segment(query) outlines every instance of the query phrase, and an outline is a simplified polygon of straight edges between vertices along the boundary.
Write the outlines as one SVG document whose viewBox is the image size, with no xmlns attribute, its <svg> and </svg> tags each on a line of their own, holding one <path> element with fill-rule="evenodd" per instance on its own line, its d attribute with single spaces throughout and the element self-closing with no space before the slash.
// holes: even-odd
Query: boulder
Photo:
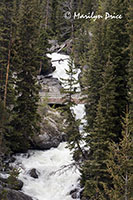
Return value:
<svg viewBox="0 0 133 200">
<path fill-rule="evenodd" d="M 54 147 L 58 147 L 59 143 L 65 141 L 66 137 L 62 130 L 63 124 L 63 116 L 60 115 L 60 113 L 49 107 L 46 113 L 46 115 L 42 117 L 41 124 L 41 129 L 39 134 L 34 136 L 33 137 L 31 143 L 31 147 L 34 149 L 42 150 L 46 150 L 51 148 Z M 40 111 L 43 112 L 43 111 L 44 110 Z"/>
<path fill-rule="evenodd" d="M 12 189 L 19 190 L 21 190 L 23 186 L 23 182 L 21 180 L 17 179 L 16 182 L 16 184 L 14 188 L 12 187 L 13 188 L 9 187 Z"/>
<path fill-rule="evenodd" d="M 80 189 L 77 188 L 73 189 L 70 193 L 71 197 L 74 199 L 80 198 L 79 197 L 79 190 Z"/>
<path fill-rule="evenodd" d="M 21 190 L 23 186 L 23 182 L 20 180 L 16 178 L 14 178 L 13 184 L 10 184 L 8 180 L 8 178 L 4 178 L 0 177 L 0 185 L 4 187 L 16 190 Z"/>
<path fill-rule="evenodd" d="M 36 179 L 38 178 L 39 172 L 34 168 L 30 170 L 29 170 L 28 174 L 29 172 L 30 176 Z"/>
<path fill-rule="evenodd" d="M 53 147 L 58 147 L 58 145 L 59 145 L 61 141 L 59 137 L 55 136 L 53 139 L 51 136 L 47 135 L 47 133 L 46 133 L 42 135 L 38 135 L 37 137 L 34 137 L 34 148 L 36 149 L 43 150 L 47 150 Z"/>
<path fill-rule="evenodd" d="M 14 189 L 5 188 L 0 185 L 0 199 L 13 200 L 33 200 L 31 197 L 19 191 L 13 190 Z"/>
<path fill-rule="evenodd" d="M 33 137 L 33 145 L 35 149 L 46 150 L 51 148 L 52 147 L 57 147 L 59 145 L 62 140 L 62 134 L 59 132 L 58 128 L 54 122 L 51 122 L 49 118 L 46 119 L 45 118 L 41 125 L 41 134 L 37 135 Z"/>
</svg>

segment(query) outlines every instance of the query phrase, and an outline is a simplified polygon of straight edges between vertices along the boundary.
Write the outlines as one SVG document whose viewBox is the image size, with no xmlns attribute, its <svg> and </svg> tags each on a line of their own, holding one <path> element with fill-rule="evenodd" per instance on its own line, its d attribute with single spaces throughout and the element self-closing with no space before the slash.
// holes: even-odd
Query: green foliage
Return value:
<svg viewBox="0 0 133 200">
<path fill-rule="evenodd" d="M 89 45 L 91 38 L 91 26 L 92 28 L 91 20 L 89 19 L 76 19 L 75 17 L 74 24 L 74 45 L 73 43 L 74 51 L 75 63 L 82 66 L 86 64 L 87 64 L 89 55 Z M 85 15 L 91 14 L 93 12 L 95 13 L 97 9 L 97 7 L 98 1 L 92 0 L 84 0 L 78 2 L 77 9 L 74 6 L 74 12 L 79 13 Z"/>
<path fill-rule="evenodd" d="M 7 180 L 7 183 L 12 186 L 13 184 L 14 188 L 13 186 L 14 190 L 16 188 L 17 190 L 18 186 L 18 180 L 17 179 L 19 175 L 20 171 L 18 169 L 14 168 L 10 171 L 10 174 Z"/>
<path fill-rule="evenodd" d="M 65 17 L 65 13 L 70 12 L 72 16 L 73 15 L 73 10 L 74 12 L 75 6 L 74 1 L 70 1 L 66 0 L 65 1 L 61 0 L 58 0 L 58 4 L 56 12 L 56 25 L 57 35 L 57 39 L 61 42 L 62 42 L 70 38 L 71 38 L 71 36 L 73 32 L 73 21 L 72 17 L 70 19 L 66 19 Z"/>
<path fill-rule="evenodd" d="M 106 59 L 104 50 L 105 44 L 105 39 L 104 41 L 105 35 L 105 30 L 104 32 L 105 27 L 105 23 L 100 20 L 96 22 L 95 22 L 94 26 L 92 30 L 93 32 L 93 36 L 91 41 L 89 44 L 88 59 L 86 60 L 88 63 L 88 69 L 84 71 L 83 83 L 84 87 L 83 94 L 85 94 L 87 96 L 86 101 L 86 110 L 87 116 L 86 114 L 87 126 L 87 132 L 91 132 L 93 130 L 94 126 L 94 122 L 96 117 L 97 109 L 98 102 L 100 98 L 100 91 L 102 86 L 103 76 L 102 78 L 103 68 L 104 64 L 105 66 Z M 86 58 L 88 57 L 86 56 L 85 56 Z"/>
<path fill-rule="evenodd" d="M 71 57 L 70 60 L 68 62 L 69 69 L 67 70 L 66 71 L 67 76 L 69 76 L 65 79 L 62 79 L 63 83 L 63 87 L 64 87 L 62 91 L 63 94 L 65 94 L 64 98 L 62 99 L 64 99 L 64 103 L 68 103 L 66 104 L 70 107 L 74 105 L 75 105 L 74 98 L 73 100 L 73 95 L 78 93 L 77 88 L 78 90 L 77 86 L 78 82 L 75 77 L 76 73 L 77 75 L 77 70 L 75 66 L 74 65 L 73 59 Z"/>
<path fill-rule="evenodd" d="M 131 133 L 132 125 L 129 119 L 129 115 L 127 112 L 125 118 L 123 121 L 124 121 L 122 124 L 123 129 L 122 134 L 123 138 L 121 140 L 119 144 L 113 143 L 115 142 L 110 143 L 109 150 L 110 148 L 110 152 L 108 156 L 107 167 L 107 169 L 112 179 L 112 185 L 114 186 L 109 189 L 105 187 L 105 190 L 107 194 L 108 194 L 110 199 L 116 200 L 118 199 L 122 200 L 123 199 L 127 200 L 128 199 L 132 199 L 133 191 L 132 193 L 133 181 L 133 173 L 132 175 L 133 167 L 133 161 L 132 157 L 133 151 L 132 140 Z"/>
<path fill-rule="evenodd" d="M 10 52 L 12 48 L 13 36 L 13 32 L 12 28 L 13 24 L 12 20 L 13 10 L 13 2 L 6 0 L 7 1 L 2 0 L 0 3 L 0 58 L 0 96 L 3 101 L 4 97 L 6 81 L 6 77 L 8 61 L 11 64 L 11 61 L 9 57 Z M 13 101 L 14 96 L 12 95 L 14 94 L 13 89 L 13 79 L 11 78 L 12 76 L 13 71 L 12 66 L 11 68 L 8 75 L 8 82 L 9 82 L 7 90 L 7 105 L 10 106 Z"/>
<path fill-rule="evenodd" d="M 39 130 L 39 128 L 37 124 L 39 117 L 37 113 L 38 94 L 39 88 L 37 84 L 37 75 L 39 68 L 37 64 L 37 54 L 36 49 L 38 30 L 38 20 L 36 17 L 36 1 L 34 0 L 31 2 L 24 0 L 20 3 L 19 14 L 17 25 L 16 39 L 14 43 L 13 64 L 16 70 L 15 72 L 16 76 L 15 90 L 17 98 L 14 106 L 13 111 L 14 115 L 11 124 L 13 128 L 13 132 L 12 130 L 7 134 L 7 139 L 10 143 L 10 148 L 14 151 L 26 151 L 29 146 L 29 140 L 31 136 Z"/>
<path fill-rule="evenodd" d="M 66 70 L 66 75 L 67 73 L 68 77 L 67 79 L 62 79 L 64 88 L 63 89 L 62 93 L 64 94 L 63 100 L 65 105 L 64 110 L 64 112 L 66 120 L 66 126 L 64 130 L 65 133 L 66 131 L 68 138 L 68 146 L 69 148 L 74 150 L 74 152 L 80 152 L 83 156 L 83 153 L 81 147 L 80 148 L 81 135 L 79 131 L 80 120 L 78 120 L 75 118 L 75 114 L 72 107 L 76 105 L 74 101 L 74 96 L 72 96 L 79 92 L 77 91 L 76 93 L 78 81 L 76 80 L 75 76 L 77 72 L 77 70 L 74 65 L 74 63 L 72 57 L 71 57 L 68 63 L 69 68 L 70 69 Z"/>
<path fill-rule="evenodd" d="M 132 121 L 133 119 L 133 47 L 132 43 L 133 39 L 133 8 L 132 1 L 128 1 L 130 2 L 129 4 L 129 8 L 127 16 L 128 18 L 127 30 L 130 38 L 129 48 L 128 46 L 130 53 L 130 60 L 128 66 L 128 79 L 129 95 L 129 105 L 131 114 L 130 115 Z"/>
<path fill-rule="evenodd" d="M 48 42 L 48 40 L 50 37 L 49 29 L 50 24 L 46 24 L 50 22 L 49 21 L 47 18 L 48 22 L 46 22 L 46 12 L 48 15 L 50 11 L 50 14 L 52 11 L 48 9 L 48 14 L 45 9 L 47 9 L 46 5 L 46 1 L 38 2 L 37 0 L 36 15 L 36 19 L 38 22 L 38 31 L 37 35 L 38 35 L 36 46 L 36 53 L 38 56 L 37 58 L 38 62 L 38 66 L 40 66 L 38 74 L 39 73 L 44 74 L 48 72 L 49 68 L 49 64 L 50 60 L 46 55 L 48 52 L 48 48 L 50 48 L 50 46 Z M 49 2 L 51 1 L 47 1 L 47 4 L 51 3 Z M 35 16 L 35 11 L 34 14 Z"/>
<path fill-rule="evenodd" d="M 7 200 L 7 190 L 5 189 L 4 188 L 0 194 L 0 196 L 1 200 Z"/>
<path fill-rule="evenodd" d="M 127 1 L 120 2 L 111 0 L 113 1 L 107 1 L 101 4 L 101 7 L 99 7 L 99 12 L 103 14 L 105 11 L 110 13 L 114 12 L 116 13 L 121 13 L 123 17 L 121 20 L 103 20 L 105 19 L 99 20 L 93 24 L 92 33 L 93 37 L 90 43 L 89 60 L 88 64 L 89 66 L 88 72 L 87 74 L 88 78 L 86 82 L 86 86 L 87 104 L 86 108 L 87 120 L 87 125 L 85 128 L 88 134 L 86 138 L 86 146 L 90 147 L 89 154 L 87 159 L 84 163 L 82 170 L 82 178 L 81 182 L 84 187 L 84 192 L 83 197 L 91 199 L 110 199 L 109 194 L 105 193 L 105 186 L 110 189 L 112 182 L 112 178 L 109 173 L 107 169 L 107 165 L 108 155 L 110 152 L 109 145 L 110 141 L 119 142 L 122 137 L 122 128 L 121 121 L 123 121 L 123 117 L 128 100 L 128 96 L 127 77 L 128 79 L 127 67 L 129 60 L 129 53 L 127 49 L 129 42 L 129 37 L 126 29 L 127 23 L 127 19 L 126 17 L 128 5 Z"/>
<path fill-rule="evenodd" d="M 44 2 L 36 0 L 28 1 L 24 0 L 4 1 L 2 0 L 0 4 L 0 62 L 0 108 L 1 114 L 0 123 L 0 134 L 1 148 L 5 148 L 5 141 L 7 145 L 13 151 L 26 151 L 29 146 L 30 137 L 34 134 L 39 131 L 39 122 L 40 118 L 37 112 L 39 96 L 39 88 L 37 80 L 37 76 L 40 72 L 45 73 L 48 69 L 48 59 L 46 56 L 47 48 L 49 48 L 48 39 L 48 33 L 45 26 L 44 19 L 44 14 L 42 5 Z M 1 105 L 4 103 L 4 106 Z"/>
<path fill-rule="evenodd" d="M 1 156 L 8 152 L 9 149 L 8 148 L 6 144 L 5 138 L 5 134 L 7 130 L 7 129 L 11 128 L 9 126 L 9 112 L 8 114 L 7 110 L 5 110 L 4 106 L 3 101 L 0 101 L 0 158 L 1 162 L 0 163 L 0 168 L 2 163 Z"/>
</svg>

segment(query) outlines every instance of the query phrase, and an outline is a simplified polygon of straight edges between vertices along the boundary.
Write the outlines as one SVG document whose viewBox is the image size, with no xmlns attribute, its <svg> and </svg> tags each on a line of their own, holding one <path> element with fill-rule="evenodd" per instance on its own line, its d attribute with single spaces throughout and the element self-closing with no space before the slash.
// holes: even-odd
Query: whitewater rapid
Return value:
<svg viewBox="0 0 133 200">
<path fill-rule="evenodd" d="M 16 156 L 16 163 L 15 165 L 19 168 L 21 172 L 19 176 L 20 180 L 24 181 L 23 192 L 33 197 L 33 199 L 44 200 L 72 200 L 72 198 L 69 192 L 77 187 L 78 187 L 78 180 L 80 176 L 80 174 L 78 170 L 75 166 L 71 166 L 73 162 L 72 156 L 68 148 L 66 148 L 66 142 L 59 144 L 58 148 L 53 148 L 49 150 L 45 151 L 36 151 L 36 150 L 28 152 L 28 159 L 26 155 L 22 154 L 23 155 Z M 31 177 L 29 173 L 29 172 L 33 167 L 37 170 L 39 177 L 36 179 Z"/>
<path fill-rule="evenodd" d="M 19 179 L 23 181 L 24 183 L 22 190 L 24 193 L 29 195 L 35 200 L 73 200 L 70 194 L 72 190 L 79 187 L 79 183 L 80 173 L 78 169 L 73 165 L 74 162 L 72 158 L 72 152 L 66 147 L 67 143 L 63 142 L 56 148 L 52 148 L 46 151 L 41 151 L 33 150 L 28 152 L 28 154 L 23 154 L 16 156 L 16 160 L 14 166 L 20 170 Z M 68 69 L 68 62 L 69 56 L 56 53 L 47 56 L 51 57 L 53 66 L 56 66 L 56 71 L 52 75 L 60 80 L 67 77 L 65 69 L 69 70 Z M 76 115 L 76 119 L 80 119 L 83 123 L 84 109 L 84 104 L 80 104 L 70 109 L 73 109 Z M 29 175 L 29 171 L 34 168 L 38 171 L 38 179 L 33 178 Z M 60 62 L 53 62 L 54 60 L 58 60 L 61 59 L 65 59 Z M 81 72 L 78 70 L 76 75 L 76 79 L 78 79 L 78 74 Z M 79 200 L 79 197 L 77 196 L 76 200 Z M 79 128 L 82 129 L 82 124 Z"/>
</svg>

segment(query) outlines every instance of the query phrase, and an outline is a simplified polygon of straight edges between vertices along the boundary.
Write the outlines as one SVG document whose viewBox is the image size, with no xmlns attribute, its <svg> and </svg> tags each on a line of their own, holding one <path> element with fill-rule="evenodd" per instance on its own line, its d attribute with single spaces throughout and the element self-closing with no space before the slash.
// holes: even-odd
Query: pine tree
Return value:
<svg viewBox="0 0 133 200">
<path fill-rule="evenodd" d="M 16 104 L 14 107 L 14 116 L 11 124 L 14 128 L 13 131 L 10 131 L 7 136 L 8 141 L 10 141 L 10 146 L 12 150 L 16 152 L 19 151 L 26 151 L 29 146 L 29 140 L 31 136 L 39 130 L 37 125 L 38 121 L 37 107 L 38 101 L 38 94 L 37 75 L 39 68 L 37 64 L 37 55 L 36 48 L 38 28 L 38 22 L 35 15 L 36 11 L 36 0 L 29 1 L 27 0 L 22 0 L 20 5 L 19 14 L 19 22 L 17 25 L 17 32 L 14 50 L 14 59 L 13 64 L 16 70 L 16 83 L 15 87 L 17 99 L 16 100 Z"/>
<path fill-rule="evenodd" d="M 36 9 L 36 13 L 34 13 L 34 17 L 36 14 L 36 20 L 38 20 L 38 37 L 36 45 L 36 51 L 38 56 L 37 58 L 38 62 L 39 70 L 38 74 L 42 74 L 42 75 L 46 74 L 49 70 L 49 61 L 50 59 L 45 55 L 50 52 L 48 52 L 48 48 L 50 48 L 50 46 L 48 42 L 48 40 L 50 37 L 48 32 L 48 28 L 46 26 L 44 22 L 45 22 L 45 17 L 44 13 L 45 14 L 44 10 L 45 6 L 44 3 L 46 3 L 45 1 L 41 2 L 41 3 L 37 1 L 36 4 L 37 4 Z"/>
<path fill-rule="evenodd" d="M 56 25 L 57 35 L 57 39 L 61 42 L 62 42 L 70 38 L 73 31 L 72 28 L 73 30 L 73 11 L 75 7 L 74 7 L 75 5 L 73 0 L 70 1 L 66 0 L 65 1 L 59 0 L 58 3 L 56 14 Z M 68 13 L 69 16 L 69 14 L 70 12 L 70 17 L 68 16 L 68 19 L 67 17 L 67 13 Z"/>
<path fill-rule="evenodd" d="M 83 66 L 87 64 L 88 59 L 89 55 L 89 45 L 91 38 L 91 28 L 92 26 L 91 19 L 81 19 L 75 18 L 74 23 L 75 30 L 74 39 L 74 55 L 76 59 L 76 64 L 79 65 Z M 98 1 L 87 0 L 83 0 L 83 1 L 78 2 L 77 8 L 76 10 L 74 6 L 74 12 L 78 15 L 79 12 L 80 14 L 81 15 L 91 15 L 92 12 L 96 12 L 98 5 Z"/>
<path fill-rule="evenodd" d="M 107 168 L 106 164 L 108 157 L 109 147 L 108 149 L 109 143 L 110 141 L 114 139 L 114 134 L 113 130 L 114 126 L 114 118 L 112 118 L 112 114 L 114 110 L 115 105 L 115 101 L 114 97 L 115 93 L 114 88 L 114 83 L 113 70 L 112 72 L 113 66 L 109 59 L 108 62 L 106 66 L 106 69 L 103 76 L 104 86 L 104 87 L 101 93 L 100 91 L 100 101 L 99 99 L 97 114 L 94 123 L 94 128 L 87 137 L 88 146 L 90 146 L 89 154 L 88 158 L 83 167 L 82 184 L 85 184 L 85 189 L 84 193 L 85 197 L 87 197 L 91 199 L 99 199 L 99 191 L 103 191 L 104 192 L 103 186 L 105 183 L 108 184 L 110 179 L 109 175 L 106 169 Z M 88 175 L 89 176 L 85 177 L 87 173 Z M 102 192 L 101 195 L 103 195 Z"/>
<path fill-rule="evenodd" d="M 95 12 L 97 10 L 98 2 L 99 1 L 93 0 L 83 0 L 82 5 L 82 6 L 81 10 L 82 14 L 86 14 L 87 15 L 89 13 Z"/>
<path fill-rule="evenodd" d="M 45 28 L 45 29 L 50 36 L 54 35 L 52 24 L 53 22 L 52 18 L 53 10 L 53 6 L 52 8 L 53 4 L 53 0 L 43 0 L 43 2 L 42 0 L 40 4 L 41 6 L 41 11 L 43 18 L 43 24 Z"/>
<path fill-rule="evenodd" d="M 105 42 L 104 37 L 105 39 L 105 22 L 100 20 L 94 23 L 94 26 L 92 30 L 93 32 L 92 40 L 90 42 L 88 46 L 88 55 L 85 56 L 86 57 L 86 61 L 88 65 L 88 69 L 85 70 L 83 80 L 82 80 L 84 87 L 83 94 L 87 96 L 86 99 L 86 112 L 87 128 L 87 132 L 89 132 L 93 131 L 94 127 L 94 123 L 96 116 L 98 102 L 100 98 L 100 92 L 102 85 L 103 80 L 102 76 L 103 70 L 106 60 L 105 51 L 104 53 Z"/>
<path fill-rule="evenodd" d="M 13 74 L 14 70 L 12 64 L 12 52 L 13 34 L 13 23 L 12 19 L 13 13 L 13 1 L 3 0 L 0 3 L 0 156 L 10 152 L 7 143 L 5 139 L 7 131 L 7 130 L 11 129 L 10 125 L 9 125 L 12 114 L 12 109 L 14 102 L 14 90 L 13 85 L 14 87 L 14 81 Z"/>
<path fill-rule="evenodd" d="M 69 69 L 65 71 L 68 76 L 68 78 L 66 79 L 62 79 L 64 88 L 63 88 L 62 92 L 64 95 L 63 100 L 64 104 L 66 104 L 64 108 L 64 112 L 66 117 L 66 126 L 64 130 L 65 133 L 66 131 L 68 138 L 68 146 L 72 151 L 72 149 L 74 150 L 74 154 L 82 155 L 84 158 L 84 154 L 80 146 L 81 136 L 81 134 L 79 130 L 80 120 L 76 119 L 76 117 L 73 108 L 76 104 L 74 100 L 74 95 L 78 93 L 78 90 L 76 93 L 78 81 L 76 80 L 75 76 L 77 73 L 77 69 L 75 68 L 73 59 L 70 56 L 70 59 L 68 63 Z"/>
<path fill-rule="evenodd" d="M 6 144 L 5 138 L 5 134 L 8 127 L 7 126 L 8 122 L 9 124 L 9 114 L 5 109 L 3 102 L 3 101 L 0 100 L 0 162 L 1 160 L 0 165 L 0 170 L 2 165 L 2 161 L 1 157 L 8 152 L 9 149 L 8 148 Z"/>
<path fill-rule="evenodd" d="M 107 41 L 108 51 L 110 55 L 110 59 L 114 66 L 114 74 L 113 74 L 115 78 L 114 82 L 115 86 L 115 94 L 116 92 L 115 99 L 116 103 L 115 108 L 114 117 L 117 116 L 118 118 L 116 119 L 114 118 L 114 123 L 116 127 L 115 128 L 117 137 L 120 138 L 121 136 L 121 117 L 123 116 L 123 112 L 125 112 L 125 108 L 128 103 L 128 99 L 127 98 L 128 94 L 127 81 L 127 67 L 129 60 L 129 53 L 127 50 L 127 48 L 129 44 L 129 37 L 126 28 L 127 23 L 127 19 L 126 15 L 128 11 L 128 5 L 129 7 L 128 1 L 123 1 L 123 4 L 118 1 L 112 1 L 112 12 L 116 13 L 121 13 L 123 19 L 119 20 L 112 20 L 108 21 L 107 30 Z M 108 9 L 110 9 L 110 3 L 109 6 L 107 3 Z M 119 30 L 119 35 L 118 33 Z"/>
<path fill-rule="evenodd" d="M 129 6 L 129 10 L 128 15 L 127 14 L 128 20 L 127 29 L 129 34 L 130 40 L 129 46 L 130 56 L 130 60 L 128 66 L 128 78 L 129 94 L 129 102 L 130 112 L 131 114 L 130 115 L 132 121 L 133 117 L 133 66 L 132 68 L 133 64 L 133 44 L 132 46 L 133 36 L 132 32 L 133 28 L 133 10 L 132 1 L 128 1 L 130 2 Z"/>
<path fill-rule="evenodd" d="M 104 12 L 105 10 L 109 12 L 121 13 L 123 17 L 121 20 L 110 20 L 106 21 L 102 18 L 102 23 L 104 23 L 101 35 L 103 35 L 102 40 L 99 44 L 101 48 L 102 68 L 100 81 L 99 83 L 97 75 L 100 75 L 96 67 L 93 73 L 94 78 L 89 80 L 95 80 L 92 85 L 89 85 L 88 93 L 91 100 L 89 104 L 90 108 L 87 114 L 88 130 L 88 135 L 86 139 L 87 143 L 87 146 L 91 146 L 90 147 L 88 158 L 83 167 L 82 176 L 82 183 L 84 186 L 84 197 L 92 199 L 107 199 L 110 197 L 104 193 L 104 184 L 107 184 L 109 188 L 111 183 L 111 178 L 107 170 L 107 166 L 106 162 L 108 157 L 109 149 L 109 143 L 111 139 L 116 142 L 120 142 L 122 128 L 121 124 L 123 113 L 128 102 L 127 77 L 127 68 L 129 57 L 127 49 L 129 41 L 129 38 L 126 29 L 126 25 L 127 21 L 126 16 L 128 5 L 127 1 L 120 2 L 111 0 L 113 1 L 106 1 L 100 9 Z M 92 67 L 90 67 L 89 77 L 90 76 Z M 90 58 L 93 59 L 92 53 L 91 51 Z M 95 41 L 93 47 L 97 44 Z M 95 60 L 95 68 L 97 63 Z M 97 52 L 98 48 L 94 51 Z M 92 111 L 91 115 L 88 114 Z M 96 35 L 98 36 L 99 31 Z M 94 87 L 95 84 L 96 90 Z"/>
<path fill-rule="evenodd" d="M 132 153 L 133 153 L 132 140 L 131 133 L 132 125 L 130 121 L 128 112 L 127 112 L 123 123 L 122 124 L 123 129 L 122 132 L 123 137 L 120 142 L 119 144 L 114 143 L 110 143 L 109 149 L 110 147 L 110 152 L 108 158 L 107 165 L 107 169 L 112 179 L 112 183 L 113 187 L 109 189 L 105 186 L 105 190 L 106 192 L 109 196 L 109 198 L 114 200 L 121 199 L 119 200 L 123 199 L 125 200 L 132 199 L 132 195 L 133 177 L 132 172 L 133 168 L 133 164 Z"/>
<path fill-rule="evenodd" d="M 13 85 L 12 78 L 12 69 L 10 69 L 11 67 L 11 52 L 13 36 L 12 31 L 12 18 L 13 10 L 12 12 L 13 2 L 7 0 L 5 1 L 1 1 L 0 4 L 0 56 L 1 54 L 0 63 L 0 92 L 1 100 L 5 101 L 4 102 L 4 107 L 6 107 L 6 104 L 10 106 L 13 100 L 13 92 L 12 83 Z"/>
</svg>

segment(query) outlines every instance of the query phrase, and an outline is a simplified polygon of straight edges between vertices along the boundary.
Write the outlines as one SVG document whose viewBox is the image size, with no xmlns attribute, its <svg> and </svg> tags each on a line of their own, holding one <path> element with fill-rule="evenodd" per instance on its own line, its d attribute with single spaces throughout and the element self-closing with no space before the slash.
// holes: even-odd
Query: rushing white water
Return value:
<svg viewBox="0 0 133 200">
<path fill-rule="evenodd" d="M 19 177 L 24 183 L 23 191 L 27 194 L 39 200 L 72 200 L 71 196 L 70 195 L 70 191 L 76 187 L 78 183 L 78 179 L 80 176 L 79 171 L 74 167 L 70 167 L 73 161 L 72 160 L 72 156 L 68 148 L 66 148 L 66 144 L 65 142 L 60 144 L 58 148 L 53 148 L 49 150 L 45 151 L 29 151 L 30 156 L 28 158 L 22 154 L 21 156 L 17 156 L 16 164 L 21 170 Z M 31 168 L 36 168 L 39 173 L 39 178 L 35 179 L 31 177 L 30 176 L 28 172 Z M 67 166 L 64 169 L 63 166 Z"/>
<path fill-rule="evenodd" d="M 68 68 L 68 64 L 69 56 L 56 53 L 51 53 L 53 54 L 48 54 L 48 57 L 50 57 L 52 62 L 52 65 L 56 67 L 56 70 L 52 73 L 53 77 L 58 78 L 60 81 L 61 79 L 62 78 L 66 79 L 67 77 L 66 70 L 68 70 L 69 66 Z M 60 60 L 62 59 L 62 61 L 58 61 Z"/>
<path fill-rule="evenodd" d="M 60 54 L 58 53 L 51 53 L 53 54 L 48 54 L 48 57 L 50 57 L 52 62 L 52 65 L 56 67 L 56 70 L 52 73 L 53 77 L 58 78 L 60 81 L 63 77 L 63 79 L 67 79 L 68 77 L 67 73 L 66 75 L 66 70 L 70 69 L 69 68 L 68 64 L 69 56 Z M 82 119 L 82 123 L 83 121 L 84 123 L 83 118 L 85 114 L 84 108 L 84 104 L 79 104 L 75 106 L 71 109 L 73 109 L 75 114 L 76 114 L 76 119 Z M 82 71 L 79 69 L 78 69 L 76 74 L 74 76 L 75 79 L 78 80 L 79 73 Z M 78 82 L 77 87 L 80 88 L 80 84 Z"/>
<path fill-rule="evenodd" d="M 67 79 L 68 77 L 67 73 L 66 75 L 66 70 L 70 69 L 69 68 L 68 64 L 69 56 L 60 54 L 58 53 L 52 53 L 54 54 L 49 54 L 47 55 L 51 58 L 52 64 L 52 65 L 56 67 L 56 69 L 52 75 L 54 76 L 52 77 L 58 78 L 60 80 L 62 79 L 60 78 Z M 81 123 L 85 123 L 85 120 L 83 119 L 85 114 L 85 111 L 84 104 L 78 104 L 71 108 L 74 112 L 76 116 L 76 119 L 81 119 Z M 79 68 L 74 76 L 75 79 L 78 80 L 79 73 L 81 72 Z M 79 83 L 77 84 L 78 90 L 79 92 L 80 90 L 80 85 Z M 81 124 L 80 129 L 82 129 L 82 125 Z M 63 60 L 59 62 L 58 60 L 62 60 L 61 59 Z"/>
<path fill-rule="evenodd" d="M 23 192 L 33 197 L 33 199 L 42 200 L 73 200 L 69 192 L 77 187 L 78 187 L 78 180 L 80 176 L 79 170 L 72 166 L 73 161 L 71 151 L 66 147 L 66 143 L 61 143 L 57 148 L 53 148 L 49 150 L 45 151 L 29 151 L 29 157 L 25 156 L 28 154 L 23 154 L 16 156 L 16 160 L 15 165 L 20 169 L 20 173 L 19 177 L 24 183 Z M 51 63 L 56 66 L 56 70 L 53 74 L 53 76 L 59 79 L 64 78 L 66 79 L 67 77 L 65 69 L 68 69 L 68 62 L 69 56 L 65 55 L 54 53 L 48 56 L 52 58 L 52 61 L 56 60 L 65 59 L 59 63 L 58 61 Z M 76 119 L 80 119 L 83 123 L 84 109 L 84 104 L 80 104 L 72 108 L 76 115 Z M 33 178 L 29 175 L 29 171 L 34 167 L 38 172 L 39 176 L 37 180 Z M 79 70 L 75 78 L 78 79 L 78 76 Z M 78 200 L 78 196 L 77 199 Z"/>
<path fill-rule="evenodd" d="M 68 79 L 69 75 L 68 77 L 68 74 L 66 74 L 66 70 L 69 70 L 68 62 L 69 60 L 69 56 L 60 54 L 58 53 L 54 53 L 52 54 L 48 54 L 48 57 L 50 57 L 52 62 L 52 65 L 56 67 L 56 70 L 52 73 L 54 74 L 52 74 L 54 78 L 58 78 L 61 82 L 62 80 L 60 79 Z M 82 71 L 79 69 L 77 69 L 77 73 L 73 76 L 77 81 L 78 79 L 79 73 Z M 80 89 L 80 84 L 78 83 L 74 86 L 77 87 L 78 92 Z"/>
</svg>

